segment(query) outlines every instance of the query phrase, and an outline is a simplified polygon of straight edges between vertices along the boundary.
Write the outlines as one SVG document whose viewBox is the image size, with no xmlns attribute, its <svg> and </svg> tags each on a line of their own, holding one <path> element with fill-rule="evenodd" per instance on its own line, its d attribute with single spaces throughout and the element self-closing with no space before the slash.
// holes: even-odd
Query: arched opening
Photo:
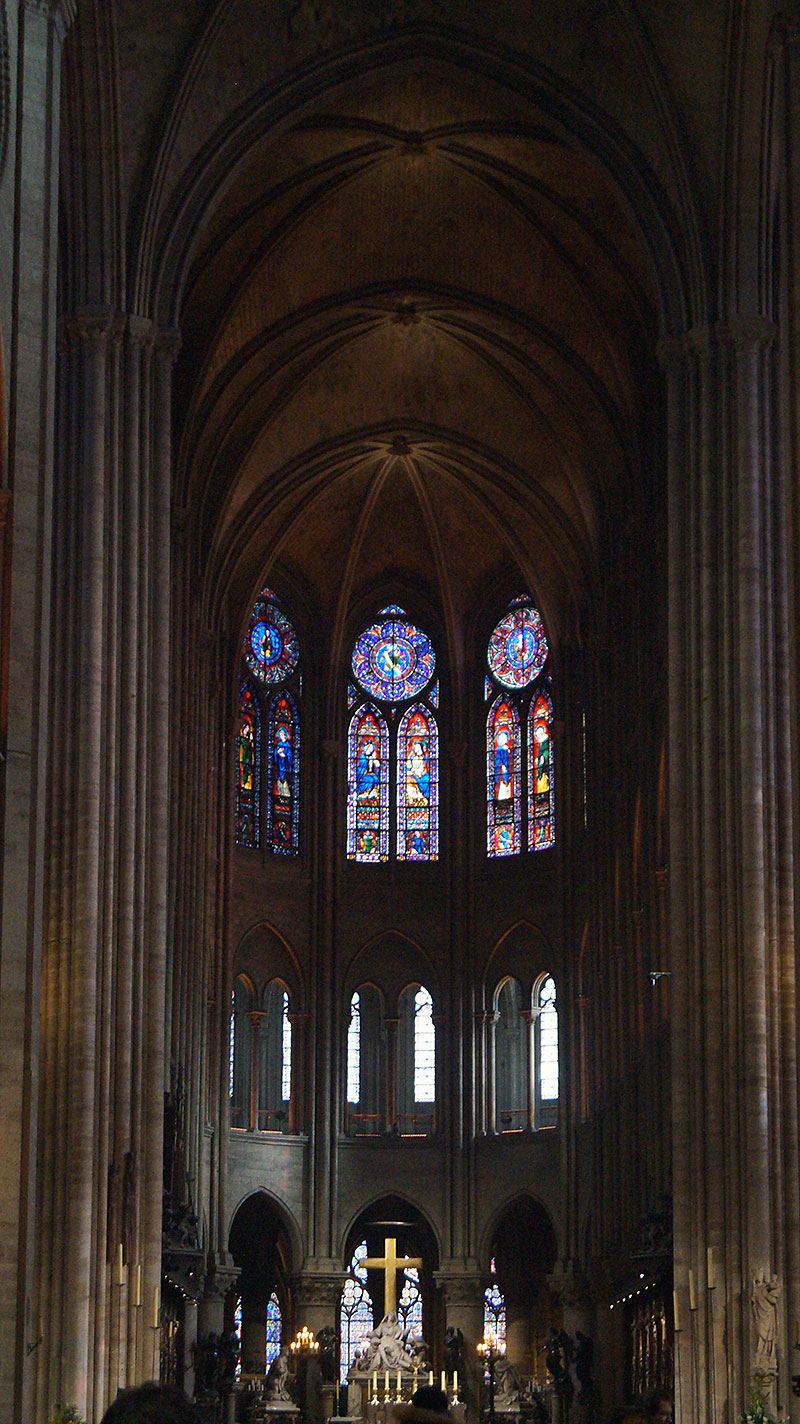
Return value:
<svg viewBox="0 0 800 1424">
<path fill-rule="evenodd" d="M 226 1321 L 228 1330 L 234 1329 L 237 1307 L 240 1312 L 241 1348 L 240 1369 L 242 1382 L 252 1378 L 262 1379 L 277 1351 L 275 1347 L 288 1348 L 295 1311 L 291 1282 L 294 1268 L 290 1238 L 283 1216 L 270 1198 L 264 1192 L 256 1192 L 241 1203 L 232 1221 L 229 1236 L 229 1249 L 238 1273 L 238 1283 L 226 1303 Z"/>
</svg>

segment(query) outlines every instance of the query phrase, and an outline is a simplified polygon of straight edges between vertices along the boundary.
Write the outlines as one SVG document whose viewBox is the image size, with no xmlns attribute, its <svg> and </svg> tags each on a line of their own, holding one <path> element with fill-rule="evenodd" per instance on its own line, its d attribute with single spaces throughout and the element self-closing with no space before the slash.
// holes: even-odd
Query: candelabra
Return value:
<svg viewBox="0 0 800 1424">
<path fill-rule="evenodd" d="M 488 1373 L 488 1397 L 489 1401 L 488 1416 L 490 1424 L 495 1424 L 495 1370 L 497 1361 L 505 1354 L 505 1346 L 494 1331 L 486 1330 L 483 1340 L 479 1342 L 476 1348 L 484 1363 L 486 1373 Z"/>
</svg>

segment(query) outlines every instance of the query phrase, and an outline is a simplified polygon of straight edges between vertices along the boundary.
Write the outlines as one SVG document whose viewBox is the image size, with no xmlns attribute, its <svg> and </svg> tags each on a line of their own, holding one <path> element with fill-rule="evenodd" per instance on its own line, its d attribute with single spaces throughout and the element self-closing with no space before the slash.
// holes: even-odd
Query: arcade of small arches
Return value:
<svg viewBox="0 0 800 1424">
<path fill-rule="evenodd" d="M 340 1038 L 344 1062 L 340 1080 L 346 1087 L 340 1115 L 341 1131 L 355 1137 L 373 1137 L 388 1132 L 400 1137 L 422 1137 L 436 1133 L 436 1017 L 434 1000 L 424 984 L 405 985 L 393 1006 L 374 983 L 362 983 L 353 991 Z M 490 1010 L 482 1016 L 486 1039 L 486 1075 L 474 1088 L 487 1109 L 480 1116 L 478 1129 L 488 1133 L 531 1131 L 556 1126 L 559 1089 L 558 1016 L 555 979 L 543 971 L 527 989 L 514 976 L 503 977 L 493 990 Z M 257 1132 L 303 1133 L 310 1106 L 300 1100 L 300 1085 L 308 1080 L 293 1050 L 293 1022 L 303 1015 L 293 1011 L 289 990 L 281 979 L 270 979 L 259 986 L 250 975 L 236 974 L 231 1000 L 229 1075 L 231 1128 Z"/>
</svg>

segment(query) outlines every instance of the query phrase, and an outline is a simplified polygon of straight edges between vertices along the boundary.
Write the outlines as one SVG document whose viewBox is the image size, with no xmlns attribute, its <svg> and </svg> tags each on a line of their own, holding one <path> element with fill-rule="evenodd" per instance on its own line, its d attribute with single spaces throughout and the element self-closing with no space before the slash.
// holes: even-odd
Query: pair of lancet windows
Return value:
<svg viewBox="0 0 800 1424">
<path fill-rule="evenodd" d="M 439 857 L 439 683 L 432 640 L 396 605 L 389 605 L 358 638 L 352 652 L 348 700 L 346 857 L 358 862 L 433 861 Z M 549 848 L 555 841 L 555 773 L 552 737 L 553 706 L 545 669 L 548 650 L 541 618 L 526 595 L 514 600 L 488 640 L 486 682 L 486 801 L 487 855 L 492 858 Z M 274 594 L 266 588 L 253 606 L 243 648 L 236 772 L 236 843 L 285 855 L 298 853 L 300 804 L 300 699 L 302 691 L 299 639 Z"/>
<path fill-rule="evenodd" d="M 400 1135 L 426 1135 L 433 1131 L 436 1077 L 435 1029 L 431 993 L 422 985 L 410 985 L 400 994 L 397 1019 L 387 1020 L 384 1015 L 382 997 L 374 985 L 366 984 L 354 992 L 351 998 L 346 1052 L 347 1130 L 353 1136 L 372 1136 L 391 1130 Z"/>
<path fill-rule="evenodd" d="M 271 980 L 259 997 L 244 974 L 235 979 L 232 993 L 229 1056 L 229 1084 L 232 1126 L 252 1130 L 288 1131 L 290 1127 L 292 1040 L 289 994 L 281 980 Z"/>
</svg>

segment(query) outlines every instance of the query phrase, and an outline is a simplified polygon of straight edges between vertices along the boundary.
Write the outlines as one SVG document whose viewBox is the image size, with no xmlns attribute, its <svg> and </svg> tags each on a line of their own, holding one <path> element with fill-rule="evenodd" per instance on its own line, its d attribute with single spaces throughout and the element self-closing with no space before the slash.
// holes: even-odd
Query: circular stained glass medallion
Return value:
<svg viewBox="0 0 800 1424">
<path fill-rule="evenodd" d="M 259 598 L 254 605 L 244 643 L 244 658 L 249 668 L 263 683 L 272 684 L 282 682 L 295 670 L 299 657 L 299 645 L 295 630 L 284 614 L 273 604 Z"/>
<path fill-rule="evenodd" d="M 393 616 L 371 626 L 358 638 L 353 652 L 352 663 L 353 673 L 363 689 L 379 700 L 396 702 L 416 696 L 429 682 L 435 670 L 435 655 L 429 639 L 423 632 L 403 618 L 401 609 L 391 609 Z"/>
<path fill-rule="evenodd" d="M 494 629 L 488 648 L 488 661 L 490 669 L 497 681 L 510 690 L 527 687 L 541 671 L 548 655 L 548 648 L 540 615 L 533 607 L 518 607 L 504 617 Z"/>
</svg>

